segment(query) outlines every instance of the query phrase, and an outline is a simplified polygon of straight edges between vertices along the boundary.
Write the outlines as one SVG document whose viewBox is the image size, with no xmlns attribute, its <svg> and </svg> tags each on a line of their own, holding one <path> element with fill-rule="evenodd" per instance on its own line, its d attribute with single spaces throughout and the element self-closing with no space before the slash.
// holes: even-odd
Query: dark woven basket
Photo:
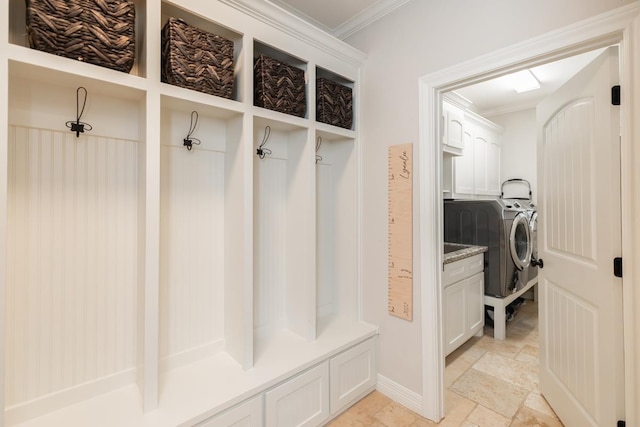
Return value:
<svg viewBox="0 0 640 427">
<path fill-rule="evenodd" d="M 317 109 L 316 110 L 316 121 L 348 129 L 352 129 L 353 119 L 353 100 L 352 89 L 348 87 L 324 78 L 318 78 L 316 82 Z"/>
<path fill-rule="evenodd" d="M 128 73 L 133 65 L 135 57 L 135 7 L 133 1 L 115 0 L 26 0 L 26 21 L 30 48 Z"/>
<path fill-rule="evenodd" d="M 264 55 L 261 55 L 256 58 L 254 66 L 254 104 L 257 106 L 284 113 L 300 117 L 304 117 L 306 113 L 306 92 L 304 70 L 289 65 Z"/>
<path fill-rule="evenodd" d="M 222 37 L 194 27 L 179 19 L 169 18 L 162 31 L 162 62 L 161 73 L 162 81 L 174 85 L 230 99 L 232 97 L 234 78 L 234 66 L 233 62 L 234 48 L 233 42 Z"/>
</svg>

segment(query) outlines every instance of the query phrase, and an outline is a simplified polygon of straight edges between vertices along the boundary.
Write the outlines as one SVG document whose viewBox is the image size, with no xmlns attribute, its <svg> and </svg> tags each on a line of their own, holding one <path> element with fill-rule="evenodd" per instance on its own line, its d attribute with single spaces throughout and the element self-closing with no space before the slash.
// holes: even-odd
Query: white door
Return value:
<svg viewBox="0 0 640 427">
<path fill-rule="evenodd" d="M 566 426 L 614 426 L 624 413 L 624 386 L 622 324 L 622 280 L 613 276 L 613 258 L 621 256 L 619 108 L 611 105 L 611 86 L 618 84 L 618 48 L 609 48 L 537 108 L 538 123 L 539 235 L 539 256 L 545 263 L 539 271 L 540 349 L 540 387 L 542 393 Z"/>
</svg>

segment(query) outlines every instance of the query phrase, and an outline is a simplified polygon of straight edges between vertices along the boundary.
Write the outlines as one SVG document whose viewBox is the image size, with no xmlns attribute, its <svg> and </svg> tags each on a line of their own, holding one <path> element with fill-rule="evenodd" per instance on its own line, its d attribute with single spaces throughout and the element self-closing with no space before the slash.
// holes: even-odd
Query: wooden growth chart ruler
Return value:
<svg viewBox="0 0 640 427">
<path fill-rule="evenodd" d="M 388 158 L 388 313 L 412 322 L 413 311 L 412 286 L 413 282 L 412 267 L 412 220 L 413 216 L 412 207 L 413 192 L 412 187 L 413 179 L 412 152 L 413 148 L 412 144 L 403 144 L 389 147 Z"/>
</svg>

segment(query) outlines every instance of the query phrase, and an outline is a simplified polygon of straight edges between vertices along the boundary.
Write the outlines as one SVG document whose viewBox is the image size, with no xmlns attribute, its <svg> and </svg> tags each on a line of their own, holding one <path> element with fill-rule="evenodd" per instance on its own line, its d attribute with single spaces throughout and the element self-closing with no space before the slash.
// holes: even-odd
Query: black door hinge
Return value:
<svg viewBox="0 0 640 427">
<path fill-rule="evenodd" d="M 614 269 L 614 275 L 621 278 L 623 274 L 622 267 L 622 259 L 621 257 L 617 257 L 613 259 Z"/>
<path fill-rule="evenodd" d="M 626 422 L 624 421 L 618 421 L 617 423 L 617 427 L 626 427 Z"/>
<path fill-rule="evenodd" d="M 616 85 L 611 88 L 611 99 L 612 105 L 620 105 L 621 103 L 621 90 L 620 85 Z"/>
</svg>

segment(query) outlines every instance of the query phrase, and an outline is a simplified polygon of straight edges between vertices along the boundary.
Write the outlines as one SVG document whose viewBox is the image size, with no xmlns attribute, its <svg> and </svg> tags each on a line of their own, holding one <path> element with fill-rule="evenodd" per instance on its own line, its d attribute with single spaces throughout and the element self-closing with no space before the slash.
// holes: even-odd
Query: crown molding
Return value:
<svg viewBox="0 0 640 427">
<path fill-rule="evenodd" d="M 347 38 L 361 30 L 365 27 L 387 15 L 412 0 L 380 0 L 352 18 L 337 27 L 333 31 L 333 35 L 342 40 Z"/>
<path fill-rule="evenodd" d="M 492 109 L 482 110 L 481 115 L 489 118 L 501 115 L 514 113 L 526 110 L 535 109 L 538 102 L 532 101 L 526 103 L 516 104 L 512 104 L 512 105 L 494 108 Z"/>
<path fill-rule="evenodd" d="M 304 42 L 328 53 L 346 62 L 359 67 L 366 61 L 367 55 L 308 22 L 288 11 L 272 3 L 260 0 L 218 0 L 222 3 L 239 11 Z"/>
</svg>

